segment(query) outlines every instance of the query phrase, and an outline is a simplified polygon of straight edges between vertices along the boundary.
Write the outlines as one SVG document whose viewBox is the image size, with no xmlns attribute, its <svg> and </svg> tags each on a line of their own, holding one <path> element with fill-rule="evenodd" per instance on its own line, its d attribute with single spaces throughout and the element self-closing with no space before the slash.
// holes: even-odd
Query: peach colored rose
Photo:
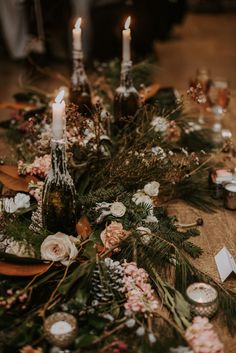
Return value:
<svg viewBox="0 0 236 353">
<path fill-rule="evenodd" d="M 127 231 L 123 229 L 123 225 L 121 223 L 114 221 L 112 221 L 110 225 L 108 225 L 104 231 L 103 231 L 100 236 L 103 244 L 108 250 L 114 246 L 119 245 L 120 241 L 128 235 L 128 233 Z"/>
</svg>

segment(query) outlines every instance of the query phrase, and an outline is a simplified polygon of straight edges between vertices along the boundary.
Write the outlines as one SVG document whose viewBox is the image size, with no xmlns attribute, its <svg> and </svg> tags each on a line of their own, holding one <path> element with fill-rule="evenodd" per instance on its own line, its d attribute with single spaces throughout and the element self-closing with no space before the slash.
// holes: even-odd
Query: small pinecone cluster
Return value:
<svg viewBox="0 0 236 353">
<path fill-rule="evenodd" d="M 122 296 L 124 291 L 123 278 L 124 274 L 123 273 L 123 269 L 119 261 L 114 261 L 107 257 L 104 261 L 99 263 L 96 267 L 93 273 L 92 281 L 91 285 L 92 305 L 96 306 L 102 303 L 105 303 L 110 301 L 117 297 L 117 298 Z"/>
</svg>

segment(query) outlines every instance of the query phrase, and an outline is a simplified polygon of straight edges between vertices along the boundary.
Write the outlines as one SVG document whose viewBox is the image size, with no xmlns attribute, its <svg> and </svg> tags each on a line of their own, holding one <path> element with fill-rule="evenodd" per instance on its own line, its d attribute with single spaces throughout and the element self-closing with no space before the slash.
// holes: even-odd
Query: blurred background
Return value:
<svg viewBox="0 0 236 353">
<path fill-rule="evenodd" d="M 189 80 L 195 73 L 197 68 L 203 66 L 208 67 L 213 75 L 225 77 L 230 80 L 232 89 L 236 89 L 236 48 L 235 44 L 236 32 L 236 0 L 66 0 L 0 0 L 0 24 L 1 28 L 0 37 L 0 102 L 11 99 L 12 94 L 18 90 L 19 79 L 37 66 L 42 67 L 47 67 L 68 77 L 70 74 L 72 29 L 77 18 L 81 16 L 83 20 L 83 46 L 87 67 L 91 69 L 95 60 L 107 60 L 121 56 L 121 33 L 126 17 L 131 14 L 132 20 L 132 57 L 135 62 L 151 55 L 156 59 L 159 71 L 157 79 L 161 84 L 174 86 L 180 90 L 186 90 Z M 38 77 L 38 84 L 49 91 L 58 86 L 58 82 L 53 77 L 42 80 Z"/>
</svg>

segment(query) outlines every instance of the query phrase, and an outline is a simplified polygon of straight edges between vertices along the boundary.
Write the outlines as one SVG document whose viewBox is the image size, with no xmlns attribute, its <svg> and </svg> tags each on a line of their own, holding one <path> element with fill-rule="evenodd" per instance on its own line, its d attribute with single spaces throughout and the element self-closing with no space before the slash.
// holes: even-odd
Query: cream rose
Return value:
<svg viewBox="0 0 236 353">
<path fill-rule="evenodd" d="M 77 255 L 78 255 L 78 251 L 75 245 L 76 239 L 73 239 L 73 237 L 67 235 L 60 232 L 57 233 L 53 235 L 50 235 L 45 239 L 41 245 L 41 257 L 43 260 L 47 260 L 55 262 L 60 262 L 64 265 L 66 266 L 71 262 L 76 259 Z"/>
<path fill-rule="evenodd" d="M 145 194 L 151 197 L 153 197 L 158 196 L 159 192 L 160 184 L 158 182 L 154 181 L 153 181 L 149 183 L 144 186 L 144 190 Z"/>
<path fill-rule="evenodd" d="M 111 214 L 115 217 L 123 217 L 126 212 L 126 208 L 124 204 L 120 202 L 115 202 L 111 204 L 110 210 Z"/>
</svg>

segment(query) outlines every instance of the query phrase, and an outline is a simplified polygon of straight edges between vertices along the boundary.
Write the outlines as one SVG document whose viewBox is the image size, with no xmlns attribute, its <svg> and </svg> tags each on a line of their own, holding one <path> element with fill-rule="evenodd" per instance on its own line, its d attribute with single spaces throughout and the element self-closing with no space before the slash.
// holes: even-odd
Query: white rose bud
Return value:
<svg viewBox="0 0 236 353">
<path fill-rule="evenodd" d="M 136 323 L 137 322 L 133 319 L 128 319 L 125 324 L 126 324 L 127 327 L 130 328 L 134 327 Z"/>
<path fill-rule="evenodd" d="M 145 194 L 146 194 L 151 197 L 158 196 L 159 192 L 160 184 L 158 182 L 154 181 L 153 181 L 149 183 L 144 186 L 144 190 Z"/>
<path fill-rule="evenodd" d="M 123 217 L 126 212 L 126 208 L 124 204 L 120 202 L 115 202 L 111 204 L 110 210 L 111 214 L 115 217 Z"/>
<path fill-rule="evenodd" d="M 145 333 L 145 328 L 142 326 L 140 326 L 136 331 L 137 336 L 143 336 Z"/>
<path fill-rule="evenodd" d="M 78 255 L 78 251 L 75 245 L 75 243 L 71 238 L 71 237 L 65 234 L 59 232 L 53 235 L 50 235 L 45 239 L 41 245 L 41 258 L 44 260 L 52 261 L 56 262 L 60 261 L 62 264 L 66 266 L 71 262 L 76 259 L 77 255 Z"/>
<path fill-rule="evenodd" d="M 155 338 L 154 334 L 150 333 L 149 332 L 148 337 L 150 344 L 154 344 L 156 341 L 156 336 Z"/>
</svg>

